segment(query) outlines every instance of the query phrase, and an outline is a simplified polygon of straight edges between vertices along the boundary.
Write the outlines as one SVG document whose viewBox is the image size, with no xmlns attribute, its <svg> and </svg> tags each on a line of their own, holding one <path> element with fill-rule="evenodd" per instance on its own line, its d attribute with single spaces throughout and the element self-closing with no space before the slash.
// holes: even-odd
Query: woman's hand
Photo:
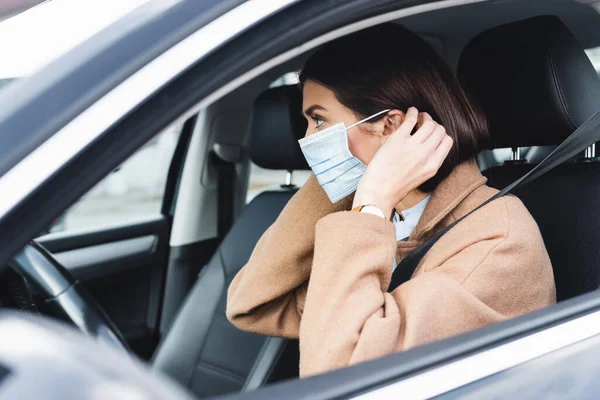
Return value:
<svg viewBox="0 0 600 400">
<path fill-rule="evenodd" d="M 411 192 L 436 174 L 452 147 L 454 141 L 446 132 L 444 127 L 438 124 L 426 113 L 419 114 L 417 108 L 411 107 L 407 112 L 404 120 L 398 129 L 394 132 L 377 152 L 368 166 L 359 183 L 354 199 L 354 206 L 372 204 L 381 208 L 385 215 L 389 217 L 395 206 Z M 418 122 L 420 126 L 417 131 L 411 136 L 413 130 Z"/>
</svg>

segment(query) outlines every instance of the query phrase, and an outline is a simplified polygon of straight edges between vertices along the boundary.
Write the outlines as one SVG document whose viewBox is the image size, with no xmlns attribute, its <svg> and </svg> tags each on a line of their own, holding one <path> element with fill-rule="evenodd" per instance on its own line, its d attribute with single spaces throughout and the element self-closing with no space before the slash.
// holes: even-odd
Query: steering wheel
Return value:
<svg viewBox="0 0 600 400">
<path fill-rule="evenodd" d="M 55 259 L 47 249 L 37 243 L 32 241 L 21 250 L 13 259 L 10 265 L 36 291 L 36 300 L 41 298 L 43 304 L 42 308 L 49 314 L 71 323 L 85 333 L 122 351 L 129 353 L 129 348 L 119 330 L 84 287 Z"/>
</svg>

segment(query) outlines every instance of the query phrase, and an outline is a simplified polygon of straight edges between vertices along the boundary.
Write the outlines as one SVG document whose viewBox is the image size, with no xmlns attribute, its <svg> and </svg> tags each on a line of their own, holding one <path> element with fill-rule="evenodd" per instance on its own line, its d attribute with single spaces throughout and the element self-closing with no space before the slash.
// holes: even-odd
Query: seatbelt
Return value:
<svg viewBox="0 0 600 400">
<path fill-rule="evenodd" d="M 235 165 L 241 158 L 242 151 L 241 146 L 217 144 L 213 146 L 211 154 L 212 162 L 217 171 L 217 214 L 218 242 L 221 242 L 233 224 L 235 213 L 235 202 L 234 194 L 235 190 L 236 174 Z"/>
<path fill-rule="evenodd" d="M 457 224 L 473 213 L 489 203 L 534 180 L 552 169 L 582 152 L 588 147 L 600 141 L 600 111 L 589 119 L 578 128 L 551 153 L 529 172 L 509 185 L 476 208 L 461 218 L 446 227 L 423 243 L 403 259 L 397 266 L 393 273 L 389 287 L 388 292 L 395 290 L 396 288 L 410 279 L 420 262 L 434 244 L 445 234 Z"/>
</svg>

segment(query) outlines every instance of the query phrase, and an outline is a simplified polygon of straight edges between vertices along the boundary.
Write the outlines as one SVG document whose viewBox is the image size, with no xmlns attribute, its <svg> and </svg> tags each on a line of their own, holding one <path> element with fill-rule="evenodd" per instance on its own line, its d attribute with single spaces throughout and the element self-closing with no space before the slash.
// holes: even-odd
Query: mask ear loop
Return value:
<svg viewBox="0 0 600 400">
<path fill-rule="evenodd" d="M 360 124 L 387 112 L 391 111 L 391 109 L 386 109 L 381 111 L 355 123 L 349 126 L 347 129 L 348 130 Z"/>
</svg>

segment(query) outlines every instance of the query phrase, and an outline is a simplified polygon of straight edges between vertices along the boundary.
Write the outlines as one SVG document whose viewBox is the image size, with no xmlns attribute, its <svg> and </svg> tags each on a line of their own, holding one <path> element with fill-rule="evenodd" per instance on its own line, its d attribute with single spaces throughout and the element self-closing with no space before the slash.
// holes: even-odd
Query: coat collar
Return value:
<svg viewBox="0 0 600 400">
<path fill-rule="evenodd" d="M 481 173 L 474 159 L 464 162 L 456 166 L 452 171 L 448 177 L 441 181 L 433 192 L 429 201 L 421 217 L 410 238 L 408 243 L 420 242 L 424 239 L 425 235 L 433 229 L 445 218 L 470 194 L 476 189 L 486 183 L 487 179 Z"/>
</svg>

